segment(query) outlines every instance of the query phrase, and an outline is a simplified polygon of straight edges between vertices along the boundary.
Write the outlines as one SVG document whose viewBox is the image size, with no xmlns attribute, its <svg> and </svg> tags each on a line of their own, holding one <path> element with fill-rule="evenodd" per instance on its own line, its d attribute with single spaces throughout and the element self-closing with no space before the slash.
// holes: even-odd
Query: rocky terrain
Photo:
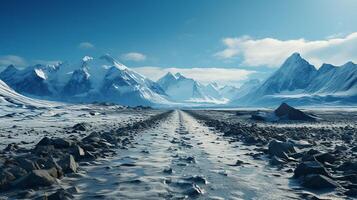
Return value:
<svg viewBox="0 0 357 200">
<path fill-rule="evenodd" d="M 193 116 L 201 121 L 206 125 L 214 128 L 218 130 L 233 141 L 241 141 L 246 145 L 255 146 L 259 153 L 248 153 L 255 159 L 265 159 L 269 161 L 269 165 L 275 166 L 279 172 L 287 172 L 291 174 L 291 179 L 296 180 L 300 185 L 294 189 L 300 194 L 301 198 L 307 199 L 332 198 L 348 198 L 352 199 L 357 197 L 357 149 L 356 145 L 357 131 L 356 121 L 357 113 L 353 111 L 324 110 L 306 111 L 314 116 L 319 117 L 319 121 L 304 121 L 284 120 L 275 122 L 258 120 L 254 117 L 257 111 L 249 111 L 245 110 L 235 111 L 212 111 L 200 110 L 198 111 L 187 111 Z M 275 111 L 265 110 L 266 113 L 273 113 Z M 307 194 L 305 191 L 312 192 Z"/>
<path fill-rule="evenodd" d="M 12 114 L 2 115 L 0 163 L 0 199 L 175 199 L 352 199 L 356 197 L 357 173 L 356 125 L 357 112 L 352 110 L 298 110 L 283 104 L 280 108 L 275 111 L 266 109 L 261 111 L 267 116 L 275 116 L 274 121 L 256 119 L 257 110 L 158 110 L 142 107 L 130 108 L 111 105 L 92 104 L 73 107 L 69 105 L 65 108 L 60 106 L 55 108 L 23 112 L 18 111 Z"/>
</svg>

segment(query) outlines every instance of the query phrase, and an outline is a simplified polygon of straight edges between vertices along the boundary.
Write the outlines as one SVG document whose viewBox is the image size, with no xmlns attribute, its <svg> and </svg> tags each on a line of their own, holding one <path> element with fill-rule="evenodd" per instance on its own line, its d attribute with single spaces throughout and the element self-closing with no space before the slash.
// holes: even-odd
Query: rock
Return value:
<svg viewBox="0 0 357 200">
<path fill-rule="evenodd" d="M 74 142 L 68 139 L 61 138 L 57 138 L 49 139 L 48 137 L 44 137 L 36 146 L 36 148 L 43 146 L 47 146 L 52 145 L 56 148 L 68 148 L 72 146 Z"/>
<path fill-rule="evenodd" d="M 194 198 L 202 194 L 203 194 L 203 192 L 201 188 L 197 185 L 196 184 L 192 184 L 192 186 L 183 193 L 188 196 L 190 198 Z"/>
<path fill-rule="evenodd" d="M 268 153 L 272 156 L 276 156 L 280 158 L 287 159 L 287 154 L 294 153 L 296 153 L 295 149 L 292 143 L 287 142 L 283 142 L 275 140 L 273 140 L 269 143 L 268 148 Z"/>
<path fill-rule="evenodd" d="M 315 190 L 323 189 L 336 188 L 340 186 L 336 183 L 336 182 L 329 178 L 323 175 L 319 174 L 312 174 L 305 176 L 302 181 L 302 185 L 307 188 L 312 189 L 317 189 Z"/>
<path fill-rule="evenodd" d="M 337 160 L 336 157 L 329 153 L 320 153 L 322 154 L 318 154 L 314 156 L 316 159 L 318 161 L 322 163 L 328 162 L 328 163 L 332 164 Z"/>
<path fill-rule="evenodd" d="M 53 144 L 55 148 L 68 148 L 72 146 L 73 145 L 73 141 L 72 141 L 68 139 L 60 138 L 56 138 L 52 140 L 52 144 Z"/>
<path fill-rule="evenodd" d="M 76 145 L 73 147 L 72 146 L 71 152 L 74 156 L 76 160 L 79 160 L 85 156 L 85 152 L 80 146 Z"/>
<path fill-rule="evenodd" d="M 15 176 L 16 178 L 17 179 L 26 175 L 28 172 L 24 169 L 20 167 L 15 165 L 11 165 L 10 167 L 9 165 L 8 172 L 9 172 Z"/>
<path fill-rule="evenodd" d="M 11 181 L 15 180 L 17 178 L 14 175 L 7 171 L 1 171 L 0 174 L 0 190 L 2 190 L 8 188 L 9 185 Z"/>
<path fill-rule="evenodd" d="M 72 194 L 67 191 L 63 189 L 59 189 L 59 190 L 49 196 L 48 195 L 48 200 L 70 200 L 74 198 Z"/>
<path fill-rule="evenodd" d="M 51 141 L 52 143 L 51 139 L 47 138 L 49 137 L 46 137 L 42 138 L 36 146 L 36 147 L 39 146 L 44 146 L 51 145 Z"/>
<path fill-rule="evenodd" d="M 73 126 L 72 129 L 78 131 L 84 131 L 89 130 L 87 129 L 91 126 L 87 123 L 83 122 L 82 123 L 78 123 Z"/>
<path fill-rule="evenodd" d="M 75 173 L 77 172 L 77 168 L 78 166 L 76 162 L 75 161 L 74 157 L 71 155 L 66 156 L 65 158 L 60 161 L 59 162 L 61 167 L 65 173 Z"/>
<path fill-rule="evenodd" d="M 357 172 L 357 161 L 350 161 L 352 160 L 348 161 L 345 162 L 336 169 L 347 172 Z"/>
<path fill-rule="evenodd" d="M 32 172 L 25 176 L 19 179 L 14 181 L 11 185 L 15 188 L 21 189 L 30 188 L 37 188 L 46 186 L 50 186 L 55 183 L 56 183 L 56 179 L 50 175 L 48 171 L 46 170 L 33 170 Z"/>
<path fill-rule="evenodd" d="M 274 157 L 270 160 L 270 164 L 273 165 L 282 165 L 286 163 L 286 161 L 284 161 L 284 160 L 277 157 L 278 156 L 272 156 Z"/>
<path fill-rule="evenodd" d="M 298 165 L 294 171 L 294 177 L 297 178 L 308 175 L 313 174 L 318 174 L 323 175 L 328 177 L 332 177 L 331 176 L 326 170 L 319 162 L 315 161 L 306 161 L 308 162 L 303 162 Z"/>
<path fill-rule="evenodd" d="M 352 189 L 347 190 L 344 194 L 351 197 L 356 197 L 357 195 L 357 189 L 356 188 L 352 188 Z"/>
<path fill-rule="evenodd" d="M 281 119 L 293 120 L 310 121 L 316 121 L 316 118 L 309 115 L 299 110 L 292 107 L 285 103 L 283 103 L 274 111 L 275 115 Z"/>
<path fill-rule="evenodd" d="M 9 144 L 7 146 L 7 147 L 3 150 L 8 152 L 11 151 L 16 151 L 19 147 L 17 144 L 13 143 Z"/>
<path fill-rule="evenodd" d="M 46 157 L 50 155 L 52 155 L 52 154 L 55 150 L 54 146 L 52 145 L 48 145 L 44 146 L 40 145 L 37 145 L 33 151 L 33 153 L 37 155 Z"/>
<path fill-rule="evenodd" d="M 37 163 L 23 157 L 20 157 L 16 158 L 16 160 L 17 164 L 18 162 L 18 166 L 22 166 L 20 167 L 24 169 L 28 172 L 31 172 L 32 170 L 36 170 L 40 169 L 39 165 Z"/>
<path fill-rule="evenodd" d="M 191 176 L 184 179 L 188 181 L 189 181 L 195 184 L 206 184 L 209 182 L 206 180 L 207 179 L 203 177 L 198 175 L 193 175 L 195 176 Z"/>
<path fill-rule="evenodd" d="M 72 194 L 76 194 L 79 193 L 79 189 L 75 186 L 71 187 L 65 190 L 68 192 Z"/>
<path fill-rule="evenodd" d="M 278 118 L 272 113 L 267 112 L 263 111 L 258 111 L 254 112 L 251 116 L 251 119 L 259 121 L 266 121 L 273 122 L 278 120 Z"/>
<path fill-rule="evenodd" d="M 164 169 L 163 172 L 167 174 L 172 174 L 173 173 L 173 169 L 171 168 L 166 168 L 168 169 Z"/>
</svg>

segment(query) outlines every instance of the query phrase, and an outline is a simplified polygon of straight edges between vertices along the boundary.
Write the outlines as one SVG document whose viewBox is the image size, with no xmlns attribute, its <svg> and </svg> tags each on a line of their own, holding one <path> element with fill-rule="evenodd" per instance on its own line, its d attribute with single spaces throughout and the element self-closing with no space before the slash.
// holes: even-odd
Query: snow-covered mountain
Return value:
<svg viewBox="0 0 357 200">
<path fill-rule="evenodd" d="M 150 80 L 120 63 L 107 54 L 98 58 L 94 58 L 86 56 L 78 63 L 73 65 L 66 63 L 61 63 L 57 65 L 36 65 L 20 70 L 12 66 L 7 67 L 4 71 L 0 73 L 0 78 L 16 91 L 28 95 L 55 100 L 61 100 L 73 102 L 91 102 L 95 101 L 104 102 L 110 102 L 133 106 L 136 105 L 154 105 L 169 104 L 167 96 L 162 88 L 156 83 Z"/>
<path fill-rule="evenodd" d="M 228 101 L 222 97 L 218 89 L 217 85 L 213 83 L 206 85 L 200 83 L 191 78 L 188 78 L 179 73 L 173 74 L 169 72 L 157 81 L 157 82 L 164 90 L 171 100 L 178 102 L 190 102 L 205 103 L 203 102 L 210 103 L 220 103 Z"/>
<path fill-rule="evenodd" d="M 46 101 L 38 100 L 33 99 L 19 94 L 9 87 L 7 84 L 0 80 L 0 104 L 1 106 L 5 106 L 13 108 L 15 107 L 22 108 L 33 108 L 48 107 L 52 107 L 60 104 L 55 103 L 51 103 Z"/>
<path fill-rule="evenodd" d="M 222 97 L 229 99 L 233 99 L 237 97 L 239 93 L 239 88 L 235 87 L 236 86 L 226 85 L 219 89 L 219 91 Z"/>
<path fill-rule="evenodd" d="M 300 89 L 305 89 L 310 83 L 315 76 L 317 71 L 314 66 L 309 63 L 301 57 L 299 53 L 294 53 L 286 60 L 280 68 L 259 87 L 256 91 L 257 95 L 269 95 L 279 93 L 285 91 L 292 91 Z"/>
<path fill-rule="evenodd" d="M 351 62 L 349 62 L 342 66 L 335 66 L 328 64 L 324 64 L 317 70 L 314 66 L 310 64 L 297 53 L 294 53 L 287 59 L 279 69 L 256 89 L 243 96 L 234 100 L 234 104 L 247 105 L 272 105 L 279 104 L 283 101 L 288 102 L 291 104 L 302 105 L 326 103 L 334 103 L 338 104 L 349 103 L 357 103 L 357 65 Z"/>
<path fill-rule="evenodd" d="M 349 62 L 341 66 L 335 66 L 327 64 L 323 64 L 319 70 L 316 76 L 311 83 L 306 89 L 307 92 L 322 95 L 327 94 L 346 95 L 357 94 L 357 64 L 351 63 L 353 62 Z"/>
</svg>

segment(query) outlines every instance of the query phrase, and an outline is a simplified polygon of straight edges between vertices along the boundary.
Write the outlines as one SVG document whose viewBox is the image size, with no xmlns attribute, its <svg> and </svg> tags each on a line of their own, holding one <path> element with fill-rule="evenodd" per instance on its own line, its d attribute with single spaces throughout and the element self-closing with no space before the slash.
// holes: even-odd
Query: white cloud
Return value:
<svg viewBox="0 0 357 200">
<path fill-rule="evenodd" d="M 146 58 L 147 56 L 141 53 L 135 52 L 128 52 L 130 53 L 123 54 L 121 57 L 125 60 L 132 61 L 137 61 L 135 62 L 142 61 L 146 60 Z"/>
<path fill-rule="evenodd" d="M 92 43 L 88 42 L 81 42 L 78 46 L 78 48 L 83 49 L 93 49 L 95 47 Z"/>
<path fill-rule="evenodd" d="M 174 74 L 178 72 L 185 76 L 185 77 L 192 78 L 200 82 L 205 84 L 215 82 L 221 85 L 239 85 L 243 82 L 249 79 L 249 75 L 256 73 L 255 71 L 249 70 L 230 68 L 170 68 L 148 67 L 138 67 L 133 69 L 140 73 L 153 80 L 157 80 L 168 72 L 170 72 Z"/>
<path fill-rule="evenodd" d="M 345 36 L 337 35 L 321 40 L 315 40 L 311 41 L 303 39 L 287 40 L 281 40 L 273 38 L 254 39 L 248 36 L 233 38 L 224 38 L 222 41 L 226 48 L 223 50 L 215 54 L 218 58 L 227 60 L 239 57 L 242 58 L 242 65 L 249 66 L 260 66 L 277 67 L 281 65 L 286 58 L 295 52 L 299 52 L 306 59 L 317 67 L 320 67 L 322 63 L 330 63 L 336 65 L 341 65 L 349 61 L 357 62 L 357 32 L 355 32 Z"/>
<path fill-rule="evenodd" d="M 27 63 L 25 59 L 19 56 L 13 55 L 2 55 L 4 56 L 0 56 L 0 66 L 7 66 L 12 64 L 13 65 L 14 65 L 18 67 L 23 67 L 27 65 Z"/>
</svg>

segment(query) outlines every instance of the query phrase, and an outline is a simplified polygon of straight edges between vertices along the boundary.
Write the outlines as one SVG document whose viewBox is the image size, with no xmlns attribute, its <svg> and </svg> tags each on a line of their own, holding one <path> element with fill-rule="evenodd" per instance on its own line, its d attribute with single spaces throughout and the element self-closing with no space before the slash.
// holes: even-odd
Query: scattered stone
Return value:
<svg viewBox="0 0 357 200">
<path fill-rule="evenodd" d="M 65 173 L 76 173 L 77 171 L 78 164 L 75 161 L 74 157 L 71 155 L 67 155 L 65 158 L 60 161 L 59 160 L 59 164 Z"/>
<path fill-rule="evenodd" d="M 318 174 L 323 175 L 328 177 L 332 177 L 331 176 L 327 171 L 319 162 L 315 161 L 306 161 L 308 162 L 303 162 L 298 165 L 294 171 L 294 177 L 296 178 L 312 174 Z"/>
<path fill-rule="evenodd" d="M 62 189 L 57 190 L 55 193 L 54 193 L 49 196 L 48 195 L 48 200 L 72 200 L 74 198 L 72 194 L 66 190 Z"/>
<path fill-rule="evenodd" d="M 25 176 L 21 178 L 16 180 L 12 183 L 11 182 L 12 187 L 20 189 L 33 188 L 35 189 L 36 188 L 47 186 L 51 186 L 52 184 L 56 183 L 56 179 L 50 175 L 48 171 L 46 170 L 33 170 L 32 172 Z"/>
<path fill-rule="evenodd" d="M 72 129 L 76 131 L 85 131 L 89 129 L 90 125 L 88 123 L 82 122 L 80 123 L 78 123 L 73 126 Z"/>
<path fill-rule="evenodd" d="M 314 189 L 318 190 L 323 189 L 336 188 L 340 186 L 336 183 L 336 182 L 329 178 L 323 175 L 319 174 L 312 174 L 305 176 L 302 180 L 302 185 L 310 189 Z"/>
<path fill-rule="evenodd" d="M 276 156 L 280 158 L 287 159 L 288 159 L 287 155 L 291 153 L 296 153 L 296 151 L 292 143 L 288 142 L 283 142 L 275 140 L 273 140 L 269 143 L 268 148 L 268 153 L 272 156 Z"/>
</svg>

